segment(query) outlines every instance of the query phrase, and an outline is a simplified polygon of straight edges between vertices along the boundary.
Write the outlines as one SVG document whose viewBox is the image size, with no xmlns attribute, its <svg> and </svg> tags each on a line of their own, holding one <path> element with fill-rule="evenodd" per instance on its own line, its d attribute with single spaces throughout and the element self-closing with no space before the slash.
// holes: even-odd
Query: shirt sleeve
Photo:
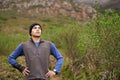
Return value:
<svg viewBox="0 0 120 80">
<path fill-rule="evenodd" d="M 59 73 L 60 73 L 61 68 L 64 60 L 63 57 L 56 47 L 52 42 L 50 45 L 51 48 L 50 49 L 51 53 L 56 59 L 57 60 L 54 70 L 55 71 Z"/>
<path fill-rule="evenodd" d="M 24 55 L 23 52 L 22 44 L 19 44 L 17 48 L 9 55 L 8 60 L 9 63 L 14 66 L 16 63 L 17 65 L 17 60 L 16 62 L 17 57 Z"/>
</svg>

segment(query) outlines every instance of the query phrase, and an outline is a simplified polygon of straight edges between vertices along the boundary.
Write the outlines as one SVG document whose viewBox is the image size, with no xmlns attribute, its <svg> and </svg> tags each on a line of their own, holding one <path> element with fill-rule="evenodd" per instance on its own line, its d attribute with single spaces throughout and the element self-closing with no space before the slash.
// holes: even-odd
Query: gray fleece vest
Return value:
<svg viewBox="0 0 120 80">
<path fill-rule="evenodd" d="M 26 62 L 26 66 L 29 68 L 30 72 L 29 76 L 27 76 L 27 80 L 32 79 L 38 78 L 42 78 L 46 80 L 49 80 L 49 78 L 45 77 L 45 74 L 48 72 L 49 64 L 50 48 L 50 42 L 46 41 L 41 41 L 38 47 L 37 48 L 31 39 L 30 41 L 23 43 L 23 51 L 25 56 Z"/>
</svg>

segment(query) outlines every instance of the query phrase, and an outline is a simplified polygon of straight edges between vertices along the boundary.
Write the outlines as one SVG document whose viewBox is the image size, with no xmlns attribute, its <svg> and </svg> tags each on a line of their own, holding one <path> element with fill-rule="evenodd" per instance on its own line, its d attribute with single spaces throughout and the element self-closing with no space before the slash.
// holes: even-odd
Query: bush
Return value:
<svg viewBox="0 0 120 80">
<path fill-rule="evenodd" d="M 110 13 L 106 11 L 106 13 L 104 14 L 100 14 L 94 19 L 88 22 L 88 24 L 83 26 L 79 25 L 79 27 L 73 26 L 68 28 L 64 31 L 63 32 L 61 36 L 67 51 L 66 52 L 67 56 L 72 60 L 68 65 L 70 66 L 68 68 L 71 72 L 71 78 L 72 78 L 75 80 L 82 80 L 80 79 L 87 80 L 114 80 L 119 80 L 120 78 L 119 73 L 120 75 L 120 72 L 118 72 L 120 69 L 119 67 L 120 65 L 119 53 L 120 49 L 120 29 L 119 24 L 120 26 L 120 14 L 118 13 Z M 82 30 L 82 31 L 80 30 L 81 28 Z M 70 77 L 68 77 L 69 78 L 70 80 Z"/>
</svg>

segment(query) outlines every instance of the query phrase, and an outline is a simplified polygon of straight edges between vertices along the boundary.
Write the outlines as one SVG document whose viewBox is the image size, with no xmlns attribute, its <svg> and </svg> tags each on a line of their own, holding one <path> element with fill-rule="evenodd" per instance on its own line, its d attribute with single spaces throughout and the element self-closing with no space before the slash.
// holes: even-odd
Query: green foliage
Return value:
<svg viewBox="0 0 120 80">
<path fill-rule="evenodd" d="M 44 18 L 46 19 L 41 19 L 41 21 L 46 22 L 50 22 L 52 21 L 48 18 Z"/>
<path fill-rule="evenodd" d="M 67 51 L 66 52 L 67 56 L 71 59 L 72 59 L 72 63 L 68 64 L 69 65 L 68 69 L 72 75 L 71 78 L 73 78 L 73 80 L 102 80 L 119 80 L 120 78 L 120 76 L 117 74 L 120 74 L 120 72 L 115 72 L 120 70 L 119 65 L 120 67 L 120 61 L 119 57 L 120 45 L 119 40 L 120 42 L 120 26 L 119 28 L 120 22 L 120 14 L 118 13 L 113 13 L 115 12 L 110 13 L 107 11 L 103 14 L 98 13 L 97 17 L 91 21 L 89 21 L 87 25 L 79 25 L 79 27 L 75 28 L 77 26 L 75 24 L 73 27 L 69 27 L 61 33 L 62 37 L 61 40 L 63 41 Z M 78 54 L 80 55 L 75 55 Z M 69 76 L 68 78 L 70 78 Z M 74 30 L 75 29 L 75 32 Z M 78 34 L 80 35 L 77 35 Z M 75 45 L 76 44 L 78 45 Z M 74 58 L 71 58 L 72 57 Z M 71 66 L 72 65 L 74 66 Z"/>
<path fill-rule="evenodd" d="M 85 77 L 90 77 L 89 80 L 97 80 L 93 77 L 91 76 L 96 75 L 98 75 L 98 80 L 101 79 L 113 80 L 119 80 L 119 76 L 113 72 L 117 70 L 119 71 L 120 68 L 118 67 L 120 66 L 119 51 L 120 49 L 118 47 L 120 46 L 119 42 L 120 38 L 120 30 L 119 25 L 120 25 L 119 21 L 120 17 L 119 13 L 111 13 L 107 12 L 104 14 L 99 14 L 93 22 L 88 24 L 92 27 L 89 30 L 89 32 L 93 31 L 92 32 L 94 33 L 88 33 L 90 34 L 88 35 L 89 39 L 86 39 L 88 40 L 90 39 L 91 41 L 89 44 L 87 41 L 86 46 L 87 47 L 83 46 L 87 49 L 83 51 L 86 53 L 84 55 L 77 64 L 84 64 L 84 66 L 88 71 L 86 72 L 90 75 Z M 80 72 L 82 70 L 82 68 L 80 68 Z M 92 28 L 93 26 L 94 28 L 93 30 Z M 85 73 L 84 71 L 82 74 Z M 95 74 L 93 74 L 94 71 Z M 78 74 L 81 75 L 80 73 Z M 99 73 L 98 71 L 99 69 Z M 92 75 L 91 73 L 92 72 Z M 118 73 L 119 75 L 119 72 Z M 100 74 L 101 73 L 103 74 Z"/>
<path fill-rule="evenodd" d="M 0 17 L 1 22 L 2 21 L 6 21 L 7 19 L 1 16 Z"/>
<path fill-rule="evenodd" d="M 66 54 L 73 60 L 75 60 L 75 58 L 79 57 L 78 54 L 79 56 L 78 52 L 79 54 L 77 46 L 79 39 L 79 33 L 78 35 L 79 31 L 79 26 L 75 25 L 71 25 L 67 27 L 62 31 L 62 33 L 60 35 L 61 39 L 63 43 L 62 43 L 64 47 L 65 45 L 66 50 L 67 50 Z"/>
<path fill-rule="evenodd" d="M 94 25 L 96 25 L 98 30 L 97 29 L 98 36 L 99 34 L 99 39 L 101 43 L 100 48 L 99 46 L 99 51 L 100 49 L 103 54 L 104 52 L 104 59 L 106 59 L 106 66 L 105 65 L 104 68 L 106 67 L 106 70 L 110 73 L 108 74 L 114 74 L 114 72 L 116 69 L 119 70 L 118 66 L 120 65 L 119 62 L 119 51 L 118 47 L 120 46 L 119 42 L 120 38 L 119 34 L 120 36 L 120 30 L 119 25 L 120 17 L 119 13 L 114 13 L 114 12 L 110 14 L 109 15 L 107 11 L 105 14 L 106 15 L 100 15 L 104 17 L 104 19 L 100 17 L 98 17 L 98 21 L 95 23 L 98 23 Z M 112 75 L 114 76 L 109 76 L 108 79 L 111 78 L 109 79 L 113 79 L 113 77 L 116 77 L 115 80 L 118 80 L 117 76 L 118 77 L 120 76 Z"/>
</svg>

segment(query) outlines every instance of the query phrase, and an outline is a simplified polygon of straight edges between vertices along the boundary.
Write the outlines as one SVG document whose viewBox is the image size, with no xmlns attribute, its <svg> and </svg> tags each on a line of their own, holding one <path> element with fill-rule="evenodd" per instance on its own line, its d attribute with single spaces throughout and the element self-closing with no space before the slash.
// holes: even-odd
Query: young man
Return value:
<svg viewBox="0 0 120 80">
<path fill-rule="evenodd" d="M 21 44 L 17 47 L 15 51 L 13 51 L 11 55 L 10 55 L 8 60 L 11 65 L 15 68 L 19 70 L 26 78 L 26 80 L 50 80 L 50 77 L 52 77 L 59 73 L 60 73 L 61 68 L 63 63 L 63 58 L 59 51 L 58 50 L 52 42 L 43 40 L 41 38 L 42 29 L 40 24 L 36 23 L 34 23 L 30 26 L 29 31 L 29 33 L 31 37 L 32 38 L 28 41 Z M 56 64 L 54 69 L 53 70 L 49 70 L 49 59 L 50 55 L 53 55 L 56 59 Z M 19 56 L 23 56 L 24 54 L 26 62 L 26 67 L 23 66 L 16 61 L 16 60 Z"/>
</svg>

